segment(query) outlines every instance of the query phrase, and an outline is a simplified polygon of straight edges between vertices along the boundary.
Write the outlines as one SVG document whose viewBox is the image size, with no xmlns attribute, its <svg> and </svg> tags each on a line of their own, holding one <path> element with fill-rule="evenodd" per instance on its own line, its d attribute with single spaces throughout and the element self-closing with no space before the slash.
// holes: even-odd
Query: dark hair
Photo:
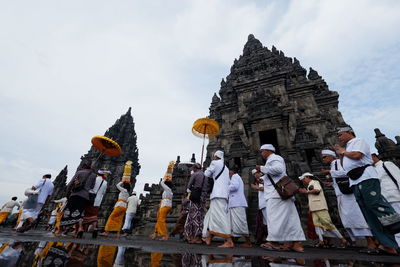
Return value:
<svg viewBox="0 0 400 267">
<path fill-rule="evenodd" d="M 166 185 L 172 190 L 173 185 L 172 181 L 165 181 L 164 184 Z"/>
<path fill-rule="evenodd" d="M 234 166 L 231 168 L 229 169 L 235 173 L 238 173 L 240 171 L 239 167 L 235 165 L 236 166 Z"/>
<path fill-rule="evenodd" d="M 42 177 L 47 178 L 51 178 L 51 174 L 46 174 Z"/>
<path fill-rule="evenodd" d="M 375 153 L 372 153 L 371 156 L 374 156 L 378 158 L 379 159 L 381 159 L 379 155 Z"/>
<path fill-rule="evenodd" d="M 17 200 L 17 198 L 15 195 L 13 198 L 12 196 L 12 200 L 15 200 L 13 201 Z"/>
<path fill-rule="evenodd" d="M 131 188 L 131 187 L 129 183 L 123 182 L 122 187 L 125 188 L 129 193 Z"/>
</svg>

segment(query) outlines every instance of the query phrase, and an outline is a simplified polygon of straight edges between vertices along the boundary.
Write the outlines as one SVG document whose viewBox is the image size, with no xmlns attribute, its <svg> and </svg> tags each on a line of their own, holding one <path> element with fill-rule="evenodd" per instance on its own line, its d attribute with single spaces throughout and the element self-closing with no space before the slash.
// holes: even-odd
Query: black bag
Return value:
<svg viewBox="0 0 400 267">
<path fill-rule="evenodd" d="M 280 196 L 282 200 L 286 200 L 292 197 L 299 191 L 299 187 L 290 177 L 286 176 L 282 177 L 277 183 L 274 182 L 272 178 L 268 173 L 267 175 L 272 184 L 273 185 Z"/>
<path fill-rule="evenodd" d="M 201 187 L 196 187 L 192 189 L 189 198 L 189 200 L 195 203 L 200 203 L 201 197 L 203 190 L 204 182 L 206 177 L 203 174 L 203 178 L 202 185 Z"/>
<path fill-rule="evenodd" d="M 385 226 L 383 227 L 392 234 L 394 235 L 398 233 L 400 233 L 400 222 L 397 222 L 392 224 L 391 225 Z"/>
<path fill-rule="evenodd" d="M 214 181 L 214 180 L 216 181 L 220 176 L 223 172 L 225 168 L 225 164 L 223 163 L 224 164 L 222 169 L 219 174 L 215 177 L 215 179 L 212 178 L 214 177 L 208 177 L 208 182 L 207 186 L 208 184 L 207 193 L 209 194 L 213 191 Z"/>
<path fill-rule="evenodd" d="M 350 187 L 349 178 L 350 177 L 342 177 L 340 178 L 335 178 L 336 182 L 341 193 L 346 194 L 352 194 L 353 192 L 352 188 Z M 337 161 L 335 163 L 335 168 L 336 172 L 338 170 Z"/>
<path fill-rule="evenodd" d="M 359 179 L 363 174 L 365 169 L 370 166 L 372 165 L 369 164 L 359 167 L 353 169 L 348 172 L 347 175 L 350 179 L 355 180 Z"/>
</svg>

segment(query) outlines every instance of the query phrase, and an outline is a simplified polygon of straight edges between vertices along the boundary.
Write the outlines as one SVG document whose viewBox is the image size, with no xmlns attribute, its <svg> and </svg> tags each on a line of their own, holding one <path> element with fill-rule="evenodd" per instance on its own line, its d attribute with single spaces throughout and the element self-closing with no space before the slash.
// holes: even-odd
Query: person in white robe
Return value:
<svg viewBox="0 0 400 267">
<path fill-rule="evenodd" d="M 372 159 L 374 163 L 375 169 L 377 170 L 380 181 L 381 187 L 381 193 L 385 198 L 392 206 L 397 213 L 400 213 L 400 169 L 393 162 L 387 161 L 382 161 L 377 154 L 373 153 L 372 155 Z M 397 244 L 400 246 L 400 233 L 395 235 Z"/>
<path fill-rule="evenodd" d="M 232 232 L 233 237 L 244 237 L 246 242 L 241 246 L 246 247 L 250 247 L 252 246 L 249 234 L 246 212 L 246 208 L 248 207 L 244 192 L 244 184 L 242 179 L 238 173 L 238 169 L 234 168 L 228 172 L 231 178 L 229 186 L 229 204 L 228 204 L 231 222 L 231 226 Z"/>
<path fill-rule="evenodd" d="M 264 242 L 268 232 L 267 227 L 266 201 L 264 193 L 264 179 L 263 181 L 264 174 L 259 171 L 253 168 L 252 173 L 255 178 L 255 183 L 250 185 L 253 190 L 259 191 L 258 192 L 258 211 L 256 219 L 255 236 L 256 240 L 256 244 L 260 244 Z"/>
<path fill-rule="evenodd" d="M 368 244 L 367 247 L 371 249 L 375 248 L 375 243 L 368 225 L 358 205 L 353 193 L 342 192 L 337 183 L 349 183 L 348 178 L 341 164 L 340 160 L 336 158 L 336 152 L 326 149 L 321 151 L 322 160 L 324 164 L 330 165 L 330 170 L 323 169 L 321 172 L 326 175 L 330 175 L 332 178 L 332 183 L 326 183 L 324 185 L 333 186 L 337 200 L 339 215 L 342 223 L 352 241 L 366 239 Z"/>
<path fill-rule="evenodd" d="M 218 247 L 229 248 L 235 247 L 231 235 L 231 229 L 229 212 L 228 208 L 229 186 L 230 179 L 229 174 L 229 169 L 225 166 L 224 159 L 224 153 L 218 150 L 215 153 L 211 163 L 204 173 L 205 177 L 211 177 L 214 181 L 214 185 L 210 197 L 210 206 L 205 216 L 204 221 L 202 234 L 204 242 L 210 246 L 213 236 L 217 236 L 226 238 L 226 242 Z"/>
<path fill-rule="evenodd" d="M 280 196 L 270 181 L 271 178 L 276 184 L 282 177 L 286 176 L 286 166 L 284 160 L 281 156 L 275 154 L 275 147 L 270 144 L 263 144 L 260 149 L 261 155 L 266 161 L 265 166 L 256 165 L 256 170 L 264 173 L 264 192 L 266 200 L 267 221 L 268 229 L 267 243 L 262 244 L 261 247 L 268 250 L 291 250 L 299 252 L 303 252 L 304 250 L 300 241 L 304 241 L 305 237 L 297 210 L 294 203 L 294 197 L 283 201 Z M 285 242 L 284 246 L 280 246 L 278 242 Z"/>
</svg>

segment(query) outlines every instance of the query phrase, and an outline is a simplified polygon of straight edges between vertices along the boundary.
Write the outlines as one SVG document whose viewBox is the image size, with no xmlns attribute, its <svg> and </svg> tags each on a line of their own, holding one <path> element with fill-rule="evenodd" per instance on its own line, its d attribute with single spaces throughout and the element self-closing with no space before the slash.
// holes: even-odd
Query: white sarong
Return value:
<svg viewBox="0 0 400 267">
<path fill-rule="evenodd" d="M 244 207 L 234 207 L 229 209 L 230 211 L 231 227 L 232 231 L 232 235 L 235 237 L 245 236 L 249 236 L 248 223 L 247 225 L 246 208 Z"/>
<path fill-rule="evenodd" d="M 353 194 L 345 194 L 347 195 L 342 194 L 337 196 L 338 209 L 342 224 L 348 233 L 352 241 L 363 239 L 367 236 L 373 236 L 366 221 Z"/>
<path fill-rule="evenodd" d="M 279 198 L 271 198 L 267 200 L 266 206 L 268 215 L 267 218 L 268 232 L 267 241 L 283 242 L 294 241 L 302 241 L 306 240 L 305 237 L 297 210 L 294 203 L 294 199 L 283 200 Z"/>
<path fill-rule="evenodd" d="M 205 216 L 204 220 L 204 224 L 203 228 L 202 235 L 205 239 L 210 234 L 222 237 L 230 237 L 231 233 L 230 218 L 228 208 L 228 200 L 223 198 L 215 198 L 210 200 L 210 207 Z"/>
</svg>

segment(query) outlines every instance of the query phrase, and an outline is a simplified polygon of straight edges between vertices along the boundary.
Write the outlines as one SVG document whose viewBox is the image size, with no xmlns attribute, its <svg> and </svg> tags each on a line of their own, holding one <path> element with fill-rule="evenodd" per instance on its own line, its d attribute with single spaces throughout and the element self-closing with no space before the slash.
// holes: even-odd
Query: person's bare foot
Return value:
<svg viewBox="0 0 400 267">
<path fill-rule="evenodd" d="M 211 237 L 206 237 L 208 238 L 202 238 L 202 241 L 206 243 L 206 245 L 209 245 L 207 246 L 211 245 Z"/>
<path fill-rule="evenodd" d="M 156 233 L 152 233 L 154 234 L 149 235 L 150 238 L 154 240 L 157 236 Z"/>
<path fill-rule="evenodd" d="M 231 241 L 226 241 L 225 243 L 217 247 L 222 248 L 232 248 L 234 247 L 234 243 Z"/>
<path fill-rule="evenodd" d="M 201 244 L 202 242 L 201 238 L 194 238 L 193 240 L 192 238 L 192 243 L 195 244 Z"/>
<path fill-rule="evenodd" d="M 296 252 L 304 252 L 304 249 L 300 242 L 293 242 L 292 247 L 291 245 L 291 250 L 295 251 Z"/>
<path fill-rule="evenodd" d="M 99 235 L 103 236 L 108 236 L 109 234 L 109 232 L 104 232 Z"/>
<path fill-rule="evenodd" d="M 166 241 L 170 238 L 167 236 L 169 235 L 165 236 L 159 239 L 161 241 Z"/>
</svg>

